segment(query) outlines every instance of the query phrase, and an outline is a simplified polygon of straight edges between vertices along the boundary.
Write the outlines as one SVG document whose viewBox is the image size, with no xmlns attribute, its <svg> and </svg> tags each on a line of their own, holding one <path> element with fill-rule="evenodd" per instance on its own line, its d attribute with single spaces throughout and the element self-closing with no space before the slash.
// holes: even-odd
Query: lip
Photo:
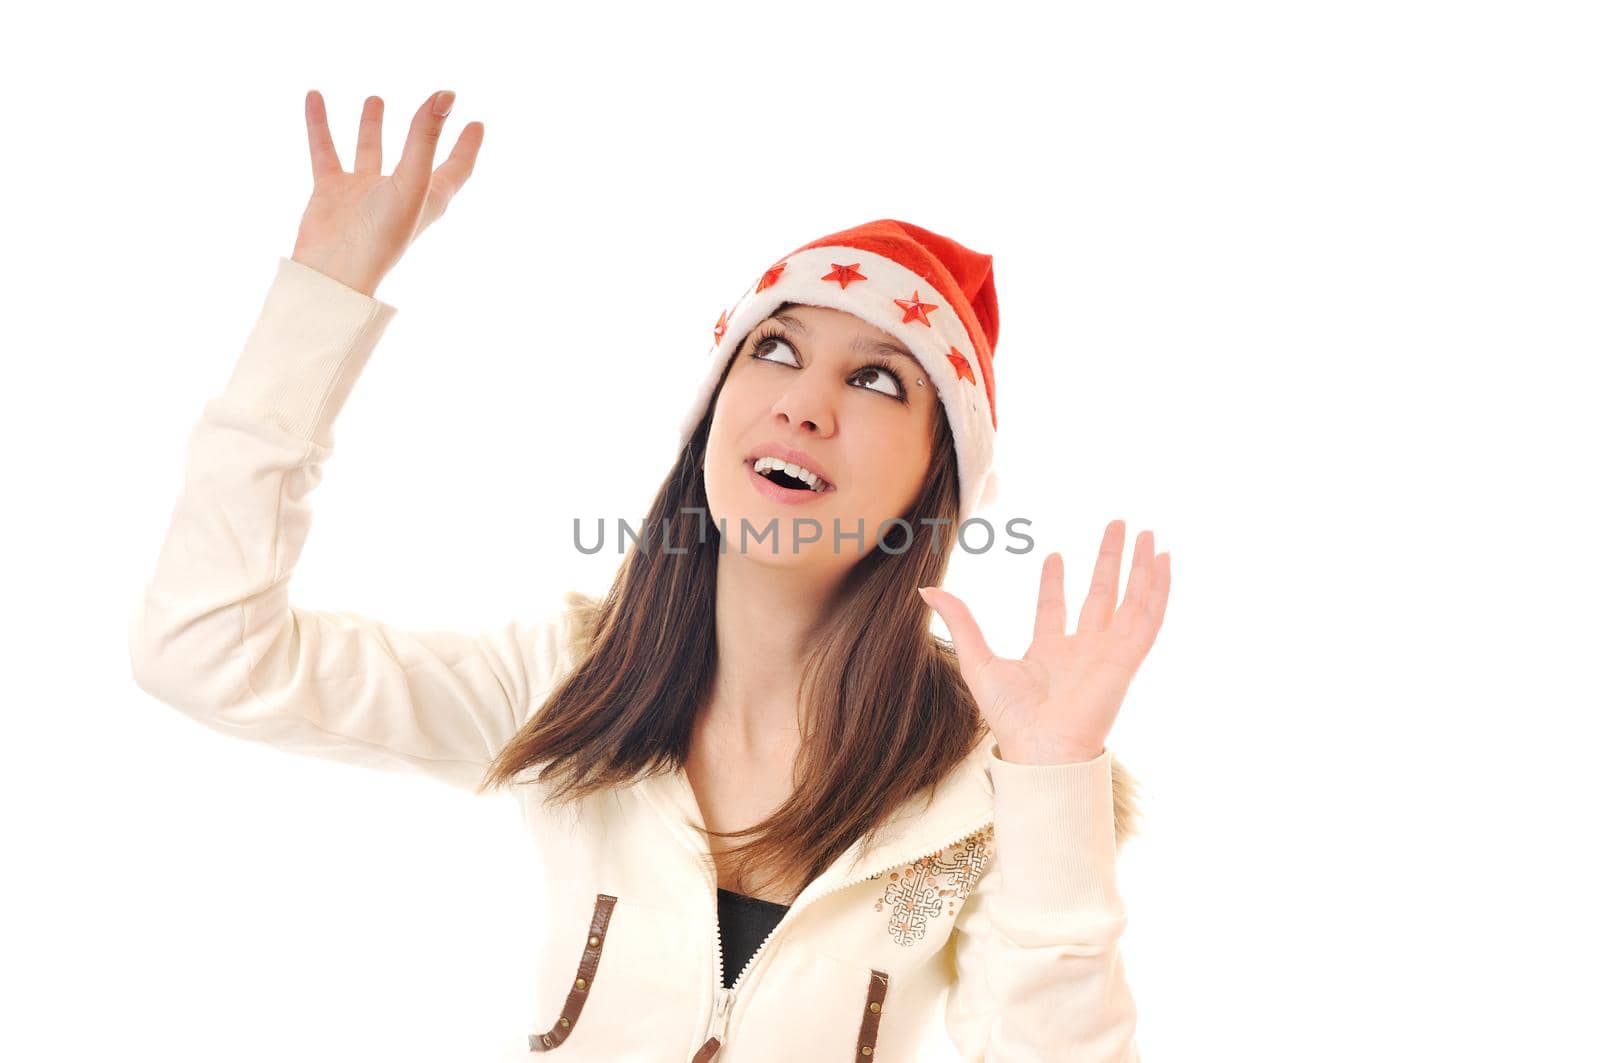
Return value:
<svg viewBox="0 0 1600 1063">
<path fill-rule="evenodd" d="M 805 452 L 774 441 L 764 441 L 754 446 L 746 455 L 745 464 L 753 469 L 753 463 L 757 458 L 765 456 L 775 457 L 810 470 L 826 482 L 827 486 L 823 492 L 809 492 L 813 494 L 824 494 L 836 488 L 836 483 L 828 470 L 824 468 L 811 456 Z"/>
</svg>

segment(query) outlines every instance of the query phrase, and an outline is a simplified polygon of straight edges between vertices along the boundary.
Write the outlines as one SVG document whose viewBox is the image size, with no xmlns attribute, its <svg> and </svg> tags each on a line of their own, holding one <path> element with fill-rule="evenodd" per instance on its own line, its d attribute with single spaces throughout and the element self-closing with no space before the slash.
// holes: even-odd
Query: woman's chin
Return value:
<svg viewBox="0 0 1600 1063">
<path fill-rule="evenodd" d="M 865 532 L 858 538 L 855 534 L 856 520 L 839 518 L 837 538 L 834 532 L 834 518 L 813 518 L 748 512 L 728 520 L 722 553 L 768 564 L 786 567 L 817 566 L 832 569 L 856 563 L 875 547 L 875 540 L 870 532 Z M 741 540 L 741 526 L 745 531 Z"/>
<path fill-rule="evenodd" d="M 859 560 L 875 547 L 876 525 L 864 515 L 849 512 L 848 500 L 841 504 L 838 489 L 816 493 L 818 497 L 807 504 L 788 504 L 767 497 L 747 484 L 707 483 L 709 520 L 723 539 L 722 553 L 789 566 L 821 563 L 834 567 L 841 562 L 848 564 Z"/>
</svg>

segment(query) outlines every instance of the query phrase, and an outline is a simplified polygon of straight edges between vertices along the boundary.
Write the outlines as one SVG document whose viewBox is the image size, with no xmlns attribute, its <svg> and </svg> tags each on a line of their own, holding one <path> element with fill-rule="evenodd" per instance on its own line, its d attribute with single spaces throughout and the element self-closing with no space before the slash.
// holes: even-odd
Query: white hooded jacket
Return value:
<svg viewBox="0 0 1600 1063">
<path fill-rule="evenodd" d="M 1117 946 L 1127 917 L 1115 881 L 1116 854 L 1133 821 L 1132 783 L 1108 751 L 1088 762 L 1034 767 L 1001 761 L 987 741 L 939 785 L 896 811 L 871 848 L 861 839 L 804 889 L 729 990 L 723 988 L 714 876 L 703 868 L 700 809 L 683 773 L 655 776 L 557 813 L 544 809 L 532 777 L 512 787 L 535 845 L 562 858 L 546 892 L 548 947 L 531 953 L 537 987 L 507 1059 L 555 1052 L 560 1060 L 761 1063 L 915 1059 L 931 1025 L 941 1024 L 963 1061 L 1136 1063 L 1135 1011 Z M 376 768 L 418 772 L 468 790 L 584 651 L 594 602 L 574 593 L 556 614 L 477 633 L 405 630 L 354 613 L 307 610 L 290 604 L 288 587 L 311 521 L 308 498 L 332 449 L 333 422 L 396 308 L 282 257 L 263 308 L 223 393 L 207 403 L 187 442 L 185 481 L 152 577 L 130 623 L 133 675 L 148 693 L 219 731 L 291 751 Z"/>
</svg>

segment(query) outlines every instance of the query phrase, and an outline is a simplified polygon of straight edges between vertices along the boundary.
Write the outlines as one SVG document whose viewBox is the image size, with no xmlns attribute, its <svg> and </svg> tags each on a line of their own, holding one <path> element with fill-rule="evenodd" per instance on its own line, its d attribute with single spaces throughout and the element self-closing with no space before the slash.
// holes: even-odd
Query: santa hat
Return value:
<svg viewBox="0 0 1600 1063">
<path fill-rule="evenodd" d="M 769 266 L 717 320 L 705 374 L 681 426 L 681 444 L 686 444 L 703 417 L 723 371 L 747 333 L 785 302 L 844 310 L 893 335 L 911 351 L 932 379 L 952 430 L 958 466 L 960 521 L 996 500 L 999 483 L 993 467 L 996 420 L 993 359 L 1000 325 L 991 256 L 972 250 L 947 237 L 904 221 L 880 218 L 809 242 Z"/>
</svg>

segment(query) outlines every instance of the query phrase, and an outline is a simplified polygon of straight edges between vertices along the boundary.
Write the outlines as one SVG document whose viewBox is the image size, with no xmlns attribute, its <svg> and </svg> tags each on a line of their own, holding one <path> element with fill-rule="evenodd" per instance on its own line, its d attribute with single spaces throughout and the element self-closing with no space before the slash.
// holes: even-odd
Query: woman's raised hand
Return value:
<svg viewBox="0 0 1600 1063">
<path fill-rule="evenodd" d="M 1044 559 L 1032 642 L 1022 659 L 1007 659 L 992 653 L 966 604 L 940 587 L 919 588 L 923 598 L 942 617 L 951 633 L 961 672 L 996 740 L 1002 760 L 1033 764 L 1060 764 L 1097 758 L 1133 678 L 1151 648 L 1163 621 L 1171 583 L 1170 554 L 1154 554 L 1154 533 L 1143 531 L 1137 538 L 1125 596 L 1118 606 L 1117 595 L 1126 524 L 1116 519 L 1107 526 L 1075 633 L 1067 634 L 1062 555 L 1054 551 Z"/>
<path fill-rule="evenodd" d="M 470 176 L 484 133 L 481 121 L 465 125 L 448 159 L 434 170 L 435 151 L 456 94 L 448 90 L 433 94 L 415 111 L 402 153 L 392 175 L 382 175 L 382 98 L 367 97 L 361 118 L 353 171 L 343 170 L 331 136 L 323 98 L 313 89 L 306 95 L 305 112 L 314 182 L 312 194 L 302 219 L 292 258 L 370 296 L 414 239 L 444 212 L 452 198 Z"/>
</svg>

